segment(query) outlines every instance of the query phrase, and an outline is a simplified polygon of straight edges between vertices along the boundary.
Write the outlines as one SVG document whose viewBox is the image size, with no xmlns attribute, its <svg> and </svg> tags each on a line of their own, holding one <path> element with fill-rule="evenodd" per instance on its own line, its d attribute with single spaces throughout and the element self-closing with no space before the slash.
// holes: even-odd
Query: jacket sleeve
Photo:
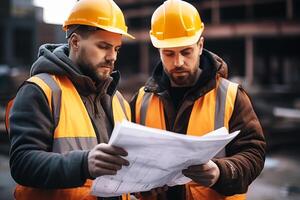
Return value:
<svg viewBox="0 0 300 200">
<path fill-rule="evenodd" d="M 246 193 L 249 185 L 259 175 L 263 168 L 265 157 L 266 145 L 262 129 L 258 119 L 254 111 L 249 98 L 246 93 L 242 88 L 239 88 L 235 103 L 234 110 L 229 123 L 229 131 L 232 132 L 237 130 L 241 131 L 235 139 L 226 146 L 226 158 L 214 159 L 214 161 L 218 166 L 220 170 L 220 177 L 216 184 L 212 188 L 226 196 L 237 194 Z"/>
<path fill-rule="evenodd" d="M 10 126 L 10 140 L 11 144 L 10 155 L 10 167 L 12 176 L 16 182 L 22 185 L 32 187 L 54 189 L 75 187 L 83 185 L 89 175 L 88 170 L 87 161 L 88 151 L 71 151 L 64 154 L 54 153 L 52 152 L 53 135 L 54 125 L 51 112 L 48 105 L 48 102 L 42 90 L 35 84 L 28 83 L 21 87 L 14 101 L 14 104 L 10 112 L 9 118 Z"/>
</svg>

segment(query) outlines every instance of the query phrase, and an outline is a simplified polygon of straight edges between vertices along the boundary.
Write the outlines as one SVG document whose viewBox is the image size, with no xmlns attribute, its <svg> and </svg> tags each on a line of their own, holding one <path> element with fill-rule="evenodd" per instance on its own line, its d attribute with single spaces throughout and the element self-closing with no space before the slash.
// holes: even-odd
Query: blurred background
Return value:
<svg viewBox="0 0 300 200">
<path fill-rule="evenodd" d="M 298 169 L 300 165 L 300 60 L 300 0 L 194 0 L 188 2 L 192 3 L 198 9 L 205 24 L 205 48 L 216 53 L 226 61 L 229 66 L 229 78 L 241 84 L 249 93 L 258 116 L 262 124 L 268 145 L 267 158 L 263 172 L 249 188 L 248 199 L 255 200 L 300 199 L 300 174 Z M 44 43 L 66 43 L 61 25 L 76 0 L 0 0 L 0 7 L 0 166 L 0 199 L 13 199 L 13 188 L 15 184 L 10 175 L 8 162 L 9 148 L 9 143 L 5 130 L 4 120 L 5 106 L 8 100 L 15 95 L 18 87 L 28 76 L 31 65 L 37 57 L 37 52 L 40 45 Z M 137 40 L 125 40 L 121 49 L 116 66 L 122 73 L 120 89 L 128 100 L 147 79 L 159 58 L 158 52 L 151 44 L 148 32 L 152 13 L 164 0 L 114 0 L 123 11 L 130 31 Z"/>
</svg>

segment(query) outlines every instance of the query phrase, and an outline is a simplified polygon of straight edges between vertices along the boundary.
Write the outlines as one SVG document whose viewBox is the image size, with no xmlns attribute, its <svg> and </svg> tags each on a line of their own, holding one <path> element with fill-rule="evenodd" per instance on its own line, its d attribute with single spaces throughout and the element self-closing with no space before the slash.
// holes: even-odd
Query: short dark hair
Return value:
<svg viewBox="0 0 300 200">
<path fill-rule="evenodd" d="M 100 28 L 91 26 L 83 25 L 73 25 L 69 26 L 67 31 L 66 32 L 66 38 L 69 39 L 73 33 L 76 33 L 80 35 L 81 37 L 86 38 L 90 36 L 90 34 L 97 30 L 100 30 Z"/>
</svg>

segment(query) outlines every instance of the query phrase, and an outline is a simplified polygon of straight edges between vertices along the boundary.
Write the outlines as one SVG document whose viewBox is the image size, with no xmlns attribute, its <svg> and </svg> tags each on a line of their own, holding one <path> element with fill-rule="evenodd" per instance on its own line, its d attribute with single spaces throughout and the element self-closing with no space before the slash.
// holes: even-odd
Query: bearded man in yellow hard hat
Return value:
<svg viewBox="0 0 300 200">
<path fill-rule="evenodd" d="M 116 89 L 119 78 L 119 73 L 113 69 L 122 41 L 122 36 L 133 37 L 128 33 L 123 14 L 119 7 L 111 0 L 81 0 L 77 2 L 63 26 L 67 36 L 68 44 L 59 45 L 51 44 L 42 45 L 39 50 L 39 56 L 31 68 L 30 77 L 19 90 L 15 98 L 9 105 L 7 115 L 7 125 L 11 143 L 10 156 L 10 164 L 12 177 L 18 184 L 14 193 L 16 199 L 41 200 L 59 199 L 90 200 L 98 198 L 90 194 L 92 179 L 104 175 L 114 175 L 124 165 L 130 165 L 125 158 L 127 153 L 124 149 L 112 146 L 107 144 L 115 123 L 130 118 L 130 109 L 128 104 Z M 122 197 L 109 198 L 112 199 L 121 199 Z"/>
<path fill-rule="evenodd" d="M 252 106 L 248 96 L 241 86 L 227 80 L 227 65 L 221 58 L 204 48 L 204 39 L 202 35 L 204 25 L 196 8 L 187 2 L 179 0 L 168 0 L 155 10 L 152 16 L 150 35 L 152 43 L 159 51 L 161 61 L 154 70 L 153 74 L 133 99 L 131 103 L 132 107 L 133 121 L 148 126 L 167 130 L 187 135 L 200 136 L 222 127 L 226 127 L 231 132 L 240 130 L 240 134 L 214 158 L 206 163 L 198 163 L 181 170 L 182 174 L 191 180 L 188 184 L 171 187 L 166 191 L 161 188 L 154 189 L 150 192 L 140 193 L 142 199 L 179 199 L 198 200 L 202 199 L 209 200 L 221 200 L 225 199 L 236 200 L 246 199 L 246 193 L 249 185 L 260 173 L 264 166 L 265 152 L 266 145 L 261 126 Z"/>
</svg>

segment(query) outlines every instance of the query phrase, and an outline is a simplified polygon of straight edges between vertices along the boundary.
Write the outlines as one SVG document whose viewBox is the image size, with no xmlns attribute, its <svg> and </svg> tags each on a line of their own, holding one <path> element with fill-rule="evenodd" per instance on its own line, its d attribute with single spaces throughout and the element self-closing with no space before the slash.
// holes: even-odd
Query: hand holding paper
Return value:
<svg viewBox="0 0 300 200">
<path fill-rule="evenodd" d="M 220 175 L 220 172 L 218 167 L 214 162 L 210 160 L 210 161 L 204 164 L 198 165 L 194 165 L 187 168 L 182 171 L 183 175 L 191 179 L 195 182 L 203 186 L 209 187 L 215 184 L 217 181 Z"/>
<path fill-rule="evenodd" d="M 118 171 L 116 175 L 108 176 L 99 176 L 94 182 L 92 188 L 92 194 L 103 197 L 118 196 L 124 193 L 140 192 L 145 191 L 150 191 L 151 189 L 161 187 L 165 185 L 172 186 L 188 183 L 192 180 L 182 174 L 182 170 L 194 165 L 198 165 L 206 163 L 212 158 L 232 140 L 238 133 L 239 131 L 229 134 L 226 128 L 222 128 L 201 137 L 185 135 L 148 127 L 125 121 L 116 125 L 108 144 L 120 147 L 127 151 L 129 155 L 125 158 L 130 162 L 130 166 L 124 166 Z"/>
</svg>

